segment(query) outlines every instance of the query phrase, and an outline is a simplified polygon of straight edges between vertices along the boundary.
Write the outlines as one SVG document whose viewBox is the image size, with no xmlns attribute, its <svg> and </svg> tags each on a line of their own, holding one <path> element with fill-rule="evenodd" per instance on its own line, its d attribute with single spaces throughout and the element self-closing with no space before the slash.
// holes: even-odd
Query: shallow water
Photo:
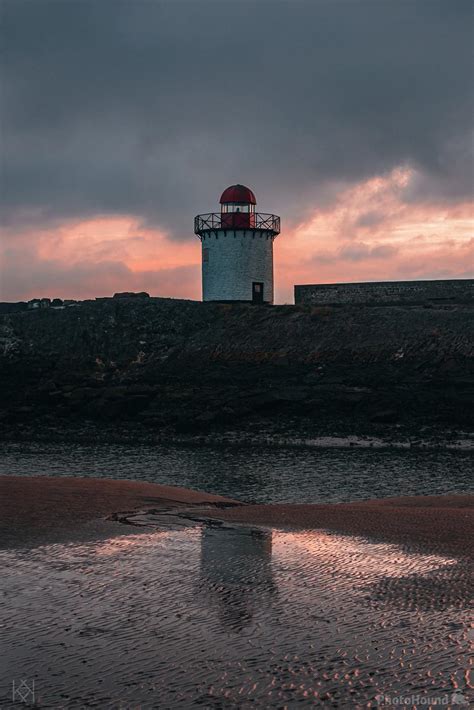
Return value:
<svg viewBox="0 0 474 710">
<path fill-rule="evenodd" d="M 41 708 L 210 708 L 377 707 L 384 704 L 377 696 L 389 698 L 419 696 L 433 698 L 445 708 L 457 689 L 466 700 L 465 677 L 468 660 L 468 570 L 456 559 L 407 551 L 393 544 L 383 544 L 321 531 L 294 532 L 189 524 L 179 527 L 163 522 L 164 528 L 86 544 L 58 544 L 27 550 L 1 551 L 0 560 L 6 572 L 0 606 L 2 672 L 0 695 L 2 708 L 11 708 L 12 681 L 35 683 L 35 699 Z"/>
<path fill-rule="evenodd" d="M 22 443 L 18 444 L 1 444 L 0 449 L 0 474 L 102 477 L 137 480 L 187 487 L 248 501 L 264 502 L 336 502 L 404 495 L 437 494 L 469 491 L 472 487 L 474 456 L 472 452 L 438 450 L 361 449 L 353 448 L 332 449 L 249 447 L 120 446 L 114 445 L 87 446 L 79 445 Z"/>
<path fill-rule="evenodd" d="M 3 573 L 0 606 L 0 708 L 25 707 L 21 702 L 12 703 L 12 682 L 33 688 L 39 708 L 98 708 L 146 710 L 157 708 L 286 708 L 319 706 L 345 708 L 397 706 L 417 707 L 449 707 L 468 698 L 465 675 L 468 661 L 469 576 L 464 561 L 323 531 L 287 532 L 242 526 L 211 525 L 157 515 L 153 527 L 132 529 L 131 534 L 88 543 L 71 543 L 0 551 Z M 172 484 L 258 502 L 342 501 L 402 495 L 466 492 L 470 488 L 473 456 L 466 452 L 353 449 L 305 449 L 222 447 L 83 446 L 58 444 L 8 444 L 0 451 L 0 474 L 110 477 Z"/>
</svg>

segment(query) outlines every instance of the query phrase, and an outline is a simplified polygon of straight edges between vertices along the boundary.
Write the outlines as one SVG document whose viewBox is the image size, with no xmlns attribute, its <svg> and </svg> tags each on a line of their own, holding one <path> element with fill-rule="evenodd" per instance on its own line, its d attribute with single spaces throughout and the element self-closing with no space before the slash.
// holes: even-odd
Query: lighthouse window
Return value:
<svg viewBox="0 0 474 710">
<path fill-rule="evenodd" d="M 205 263 L 209 262 L 209 250 L 208 248 L 204 248 L 202 252 L 203 262 Z"/>
<path fill-rule="evenodd" d="M 228 203 L 222 205 L 222 213 L 234 213 L 241 212 L 248 213 L 253 210 L 253 205 L 243 204 Z"/>
</svg>

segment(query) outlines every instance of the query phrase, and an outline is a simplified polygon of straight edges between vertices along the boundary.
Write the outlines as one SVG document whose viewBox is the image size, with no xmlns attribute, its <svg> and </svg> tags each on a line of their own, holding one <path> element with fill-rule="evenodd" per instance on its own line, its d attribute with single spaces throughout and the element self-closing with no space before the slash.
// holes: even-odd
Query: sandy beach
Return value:
<svg viewBox="0 0 474 710">
<path fill-rule="evenodd" d="M 69 478 L 38 476 L 0 476 L 0 545 L 30 544 L 83 539 L 125 533 L 130 534 L 130 530 L 113 520 L 113 515 L 118 511 L 131 511 L 161 507 L 181 507 L 201 504 L 235 502 L 223 497 L 176 487 L 120 480 Z"/>
<path fill-rule="evenodd" d="M 256 708 L 301 706 L 380 707 L 380 696 L 391 698 L 417 693 L 425 699 L 438 698 L 446 705 L 456 692 L 468 699 L 469 613 L 474 499 L 467 495 L 423 496 L 331 505 L 252 505 L 183 488 L 125 481 L 53 477 L 1 476 L 0 481 L 0 561 L 5 572 L 0 607 L 2 670 L 0 677 L 1 707 L 15 709 L 11 683 L 24 679 L 38 706 L 65 710 L 92 707 L 152 710 L 157 707 Z"/>
<path fill-rule="evenodd" d="M 249 505 L 217 510 L 212 514 L 214 518 L 236 523 L 258 524 L 273 527 L 292 527 L 302 529 L 326 529 L 354 535 L 366 536 L 372 539 L 389 541 L 450 554 L 473 557 L 474 551 L 474 495 L 445 495 L 441 496 L 418 496 L 364 501 L 355 503 L 294 505 Z"/>
<path fill-rule="evenodd" d="M 474 496 L 465 494 L 456 495 L 403 497 L 338 504 L 281 504 L 251 505 L 232 499 L 177 487 L 127 481 L 72 478 L 0 476 L 0 542 L 3 546 L 83 539 L 98 536 L 131 533 L 129 525 L 144 526 L 148 514 L 150 524 L 154 523 L 153 516 L 162 511 L 174 511 L 179 516 L 277 528 L 310 529 L 324 529 L 411 545 L 468 557 L 473 557 L 474 523 Z"/>
</svg>

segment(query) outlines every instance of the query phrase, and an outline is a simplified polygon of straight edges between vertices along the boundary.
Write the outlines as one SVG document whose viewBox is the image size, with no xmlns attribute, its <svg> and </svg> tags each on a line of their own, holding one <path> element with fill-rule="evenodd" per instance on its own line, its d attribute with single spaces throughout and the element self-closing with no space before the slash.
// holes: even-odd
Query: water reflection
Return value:
<svg viewBox="0 0 474 710">
<path fill-rule="evenodd" d="M 221 526 L 205 525 L 202 530 L 201 541 L 201 565 L 200 588 L 207 595 L 207 604 L 216 610 L 222 625 L 236 631 L 240 631 L 251 622 L 257 609 L 261 607 L 268 610 L 276 593 L 276 585 L 274 581 L 271 561 L 272 551 L 272 533 L 266 530 L 249 528 L 236 528 Z"/>
<path fill-rule="evenodd" d="M 399 547 L 320 531 L 295 532 L 207 525 L 173 528 L 174 523 L 156 515 L 156 522 L 168 526 L 162 533 L 154 531 L 94 543 L 41 546 L 33 549 L 0 551 L 0 562 L 5 569 L 0 600 L 1 651 L 0 706 L 10 708 L 12 677 L 35 678 L 39 707 L 58 707 L 59 697 L 67 708 L 174 708 L 327 707 L 375 707 L 378 694 L 390 697 L 420 695 L 424 700 L 435 695 L 447 703 L 455 687 L 466 695 L 463 676 L 469 660 L 467 561 L 408 552 Z M 438 599 L 459 600 L 440 613 Z"/>
</svg>

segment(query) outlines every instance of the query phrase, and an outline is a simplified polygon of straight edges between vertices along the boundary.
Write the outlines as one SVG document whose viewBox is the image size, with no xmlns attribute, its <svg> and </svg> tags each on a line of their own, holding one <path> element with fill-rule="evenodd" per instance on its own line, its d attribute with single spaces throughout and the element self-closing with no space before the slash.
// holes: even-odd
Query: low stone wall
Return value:
<svg viewBox="0 0 474 710">
<path fill-rule="evenodd" d="M 350 283 L 303 285 L 295 285 L 295 304 L 326 305 L 382 305 L 413 304 L 474 303 L 474 279 L 460 279 L 458 280 L 402 281 L 388 282 Z"/>
</svg>

